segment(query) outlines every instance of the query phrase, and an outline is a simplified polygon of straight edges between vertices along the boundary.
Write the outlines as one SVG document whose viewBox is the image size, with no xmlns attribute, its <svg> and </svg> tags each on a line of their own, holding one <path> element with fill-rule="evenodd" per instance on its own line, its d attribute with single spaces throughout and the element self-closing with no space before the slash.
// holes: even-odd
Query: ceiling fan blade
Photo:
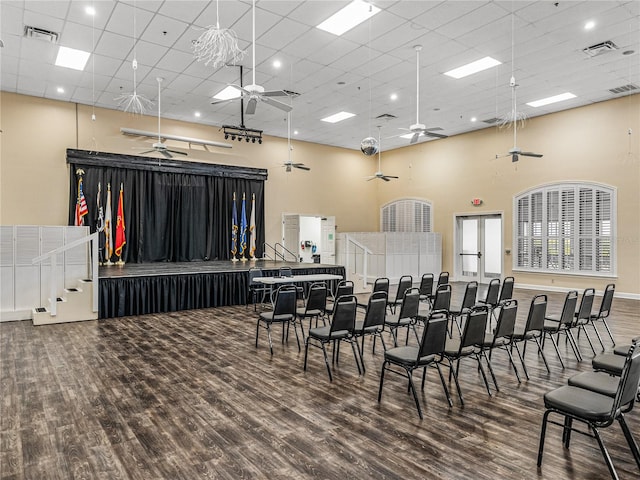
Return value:
<svg viewBox="0 0 640 480">
<path fill-rule="evenodd" d="M 428 130 L 423 130 L 423 134 L 430 137 L 443 139 L 444 138 L 448 138 L 448 136 L 446 135 L 433 132 L 432 132 Z"/>
<path fill-rule="evenodd" d="M 283 90 L 275 90 L 273 91 L 266 91 L 262 92 L 262 95 L 270 97 L 277 96 L 289 96 L 289 94 Z"/>
<path fill-rule="evenodd" d="M 172 150 L 167 149 L 166 151 L 171 153 L 186 156 L 188 156 L 188 153 L 180 151 Z"/>
<path fill-rule="evenodd" d="M 412 136 L 410 140 L 410 144 L 414 144 L 417 143 L 418 139 L 420 135 L 420 132 L 415 132 L 413 136 Z"/>
<path fill-rule="evenodd" d="M 520 155 L 530 157 L 540 158 L 543 157 L 543 154 L 540 154 L 532 152 L 520 152 Z"/>
<path fill-rule="evenodd" d="M 289 105 L 277 100 L 273 99 L 269 97 L 261 96 L 261 100 L 268 104 L 285 112 L 289 112 L 292 110 L 292 106 Z"/>
<path fill-rule="evenodd" d="M 251 115 L 255 114 L 257 104 L 257 100 L 255 97 L 251 97 L 248 101 L 245 113 Z"/>
<path fill-rule="evenodd" d="M 386 176 L 380 176 L 379 178 L 386 182 L 389 182 L 390 180 L 390 178 Z"/>
<path fill-rule="evenodd" d="M 311 170 L 310 167 L 307 166 L 301 163 L 295 163 L 291 165 L 295 168 L 296 168 L 307 171 L 309 171 Z"/>
<path fill-rule="evenodd" d="M 241 97 L 236 97 L 234 98 L 222 100 L 216 99 L 212 99 L 210 102 L 211 105 L 220 105 L 230 103 L 235 100 L 236 100 Z"/>
<path fill-rule="evenodd" d="M 141 155 L 143 155 L 155 152 L 157 150 L 153 149 L 150 149 L 152 150 L 148 150 L 143 152 L 138 153 Z"/>
<path fill-rule="evenodd" d="M 162 149 L 157 151 L 161 153 L 161 154 L 167 158 L 173 158 L 173 155 L 167 150 Z"/>
</svg>

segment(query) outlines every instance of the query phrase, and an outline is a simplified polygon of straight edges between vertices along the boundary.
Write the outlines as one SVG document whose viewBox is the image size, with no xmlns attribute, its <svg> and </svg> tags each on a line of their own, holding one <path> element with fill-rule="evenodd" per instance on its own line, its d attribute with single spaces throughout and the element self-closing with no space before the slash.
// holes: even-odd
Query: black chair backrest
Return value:
<svg viewBox="0 0 640 480">
<path fill-rule="evenodd" d="M 274 315 L 290 315 L 294 316 L 296 312 L 297 290 L 295 286 L 291 285 L 284 285 L 277 289 L 276 299 L 273 311 Z"/>
<path fill-rule="evenodd" d="M 289 277 L 293 276 L 292 270 L 291 267 L 280 267 L 279 270 L 279 276 L 282 277 Z"/>
<path fill-rule="evenodd" d="M 618 409 L 622 406 L 626 405 L 634 401 L 638 392 L 638 385 L 640 381 L 640 343 L 637 342 L 632 344 L 627 355 L 620 379 L 617 393 L 615 398 L 612 412 L 612 416 L 616 414 Z"/>
<path fill-rule="evenodd" d="M 372 291 L 374 292 L 379 291 L 383 291 L 387 293 L 388 295 L 389 291 L 389 284 L 390 282 L 388 278 L 384 277 L 380 277 L 375 280 Z"/>
<path fill-rule="evenodd" d="M 334 299 L 344 295 L 350 295 L 354 293 L 354 285 L 353 281 L 347 280 L 343 280 L 338 283 L 335 294 L 333 295 Z"/>
<path fill-rule="evenodd" d="M 579 308 L 575 315 L 576 315 L 578 321 L 588 319 L 590 318 L 592 308 L 595 295 L 595 288 L 586 288 L 583 293 Z"/>
<path fill-rule="evenodd" d="M 420 289 L 420 295 L 424 296 L 428 296 L 432 295 L 433 291 L 434 275 L 431 273 L 426 273 L 422 275 L 419 291 Z"/>
<path fill-rule="evenodd" d="M 488 286 L 485 298 L 484 303 L 488 305 L 493 306 L 497 305 L 500 289 L 500 279 L 495 278 L 491 280 Z"/>
<path fill-rule="evenodd" d="M 408 275 L 404 275 L 400 277 L 400 278 L 396 294 L 396 301 L 401 300 L 404 296 L 405 291 L 410 288 L 411 288 L 413 283 L 412 276 Z"/>
<path fill-rule="evenodd" d="M 306 305 L 306 311 L 317 310 L 325 311 L 326 307 L 327 289 L 326 284 L 322 283 L 315 283 L 310 286 L 307 300 Z"/>
<path fill-rule="evenodd" d="M 514 282 L 514 277 L 510 276 L 511 277 L 505 277 L 502 282 L 502 286 L 500 292 L 498 303 L 501 303 L 512 298 L 513 294 Z"/>
<path fill-rule="evenodd" d="M 437 283 L 437 287 L 438 286 L 446 284 L 449 284 L 449 276 L 450 276 L 449 272 L 444 271 L 440 273 Z"/>
<path fill-rule="evenodd" d="M 611 309 L 612 302 L 614 297 L 615 289 L 615 284 L 608 284 L 605 289 L 602 301 L 599 309 L 598 318 L 604 318 L 608 317 Z"/>
<path fill-rule="evenodd" d="M 517 318 L 517 310 L 518 304 L 516 299 L 508 299 L 503 304 L 500 310 L 494 335 L 494 343 L 497 338 L 510 337 L 513 335 Z"/>
<path fill-rule="evenodd" d="M 574 316 L 578 297 L 578 292 L 574 290 L 575 291 L 569 291 L 566 296 L 562 312 L 560 318 L 560 325 L 564 325 L 565 327 L 569 327 L 573 324 L 574 320 Z"/>
<path fill-rule="evenodd" d="M 435 296 L 433 303 L 433 312 L 440 311 L 444 311 L 448 312 L 450 309 L 452 290 L 451 284 L 443 284 L 437 286 Z"/>
<path fill-rule="evenodd" d="M 442 312 L 443 313 L 436 313 L 429 318 L 426 322 L 417 356 L 416 363 L 421 358 L 432 355 L 442 354 L 445 348 L 446 340 L 448 333 L 447 327 L 448 325 L 448 318 L 446 313 Z"/>
<path fill-rule="evenodd" d="M 488 319 L 488 308 L 483 306 L 481 307 L 474 307 L 473 309 L 466 313 L 463 331 L 460 343 L 460 350 L 466 347 L 482 344 L 484 342 L 487 319 Z"/>
<path fill-rule="evenodd" d="M 525 327 L 525 332 L 536 331 L 542 331 L 544 327 L 544 322 L 546 314 L 547 302 L 547 295 L 541 294 L 533 297 L 528 314 L 527 321 Z"/>
<path fill-rule="evenodd" d="M 357 300 L 354 295 L 346 295 L 338 298 L 335 303 L 333 316 L 330 328 L 331 333 L 346 331 L 351 332 L 354 330 L 355 326 Z M 386 300 L 385 302 L 385 309 L 386 307 Z"/>
<path fill-rule="evenodd" d="M 260 285 L 264 285 L 254 281 L 255 278 L 264 276 L 263 275 L 262 270 L 259 268 L 253 267 L 251 268 L 250 268 L 248 273 L 249 275 L 249 285 L 255 285 L 253 286 Z"/>
<path fill-rule="evenodd" d="M 472 308 L 476 304 L 476 300 L 478 287 L 478 281 L 471 281 L 467 283 L 460 311 L 466 310 Z"/>
<path fill-rule="evenodd" d="M 364 320 L 363 323 L 363 328 L 375 326 L 383 326 L 386 317 L 387 295 L 385 292 L 373 292 L 369 298 Z"/>
<path fill-rule="evenodd" d="M 404 295 L 403 300 L 398 318 L 400 319 L 409 318 L 414 319 L 417 317 L 420 303 L 420 294 L 418 288 L 411 288 L 406 290 Z"/>
</svg>

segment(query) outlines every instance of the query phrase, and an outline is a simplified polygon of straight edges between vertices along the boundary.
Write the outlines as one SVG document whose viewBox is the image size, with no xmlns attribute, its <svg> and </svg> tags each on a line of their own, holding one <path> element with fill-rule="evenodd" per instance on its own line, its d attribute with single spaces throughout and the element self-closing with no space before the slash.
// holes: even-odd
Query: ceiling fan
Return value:
<svg viewBox="0 0 640 480">
<path fill-rule="evenodd" d="M 413 46 L 416 51 L 416 122 L 407 129 L 401 128 L 401 130 L 406 130 L 414 134 L 410 137 L 410 144 L 415 144 L 421 135 L 437 138 L 446 138 L 449 136 L 433 132 L 436 128 L 426 128 L 425 125 L 420 123 L 419 118 L 419 53 L 422 49 L 422 45 Z"/>
<path fill-rule="evenodd" d="M 515 79 L 514 73 L 515 69 L 514 62 L 514 45 L 515 41 L 514 16 L 512 12 L 512 47 L 511 51 L 512 57 L 511 61 L 512 71 L 510 82 L 510 87 L 512 91 L 512 109 L 508 117 L 504 119 L 503 124 L 504 125 L 511 123 L 513 126 L 513 148 L 509 150 L 507 154 L 497 154 L 495 158 L 498 158 L 511 156 L 512 162 L 518 162 L 520 156 L 523 156 L 539 158 L 543 157 L 543 154 L 525 151 L 522 151 L 517 145 L 517 128 L 518 122 L 524 123 L 524 115 L 518 115 L 517 108 L 517 100 L 516 89 L 518 85 Z"/>
<path fill-rule="evenodd" d="M 164 78 L 160 77 L 156 78 L 158 85 L 158 131 L 157 142 L 152 144 L 152 149 L 147 151 L 141 152 L 142 155 L 155 152 L 159 152 L 160 153 L 167 158 L 173 158 L 173 154 L 183 155 L 185 156 L 188 154 L 185 152 L 169 149 L 165 143 L 162 142 L 163 138 L 161 135 L 161 131 L 160 127 L 161 123 L 161 84 Z"/>
<path fill-rule="evenodd" d="M 240 97 L 248 101 L 245 112 L 247 114 L 255 114 L 257 104 L 259 100 L 267 104 L 286 112 L 289 112 L 292 108 L 290 105 L 270 97 L 283 96 L 288 96 L 292 93 L 285 90 L 266 91 L 263 86 L 257 85 L 255 79 L 255 74 L 256 70 L 255 63 L 255 46 L 256 42 L 255 27 L 255 0 L 253 0 L 252 11 L 252 32 L 253 36 L 252 43 L 253 69 L 252 67 L 252 85 L 242 86 L 234 84 L 229 85 L 240 92 Z M 210 104 L 224 103 L 234 99 L 226 100 L 221 100 L 213 99 Z"/>
<path fill-rule="evenodd" d="M 309 167 L 302 163 L 294 163 L 291 158 L 291 151 L 293 150 L 293 146 L 291 144 L 291 113 L 290 110 L 287 114 L 288 139 L 288 160 L 281 166 L 285 166 L 286 172 L 291 172 L 293 167 L 301 170 L 310 171 L 310 167 Z"/>
<path fill-rule="evenodd" d="M 369 181 L 376 179 L 380 179 L 384 181 L 388 182 L 392 179 L 398 179 L 398 176 L 392 176 L 383 174 L 381 170 L 381 154 L 380 135 L 380 131 L 381 127 L 378 125 L 378 170 L 371 176 L 365 178 Z"/>
</svg>

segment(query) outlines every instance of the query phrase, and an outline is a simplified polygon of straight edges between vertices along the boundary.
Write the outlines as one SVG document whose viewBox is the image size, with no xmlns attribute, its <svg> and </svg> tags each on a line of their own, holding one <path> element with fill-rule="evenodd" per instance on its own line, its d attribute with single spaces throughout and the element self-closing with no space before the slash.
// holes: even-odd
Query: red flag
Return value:
<svg viewBox="0 0 640 480">
<path fill-rule="evenodd" d="M 121 187 L 119 197 L 117 215 L 116 233 L 115 242 L 115 253 L 118 257 L 122 257 L 122 250 L 124 245 L 126 244 L 125 231 L 124 207 L 123 202 L 123 187 L 121 183 Z"/>
</svg>

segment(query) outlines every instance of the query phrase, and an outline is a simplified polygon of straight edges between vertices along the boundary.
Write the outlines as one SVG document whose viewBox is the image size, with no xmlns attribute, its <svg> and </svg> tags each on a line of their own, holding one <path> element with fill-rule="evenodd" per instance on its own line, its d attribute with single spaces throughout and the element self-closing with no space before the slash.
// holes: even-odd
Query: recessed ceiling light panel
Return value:
<svg viewBox="0 0 640 480">
<path fill-rule="evenodd" d="M 539 107 L 554 103 L 574 98 L 577 96 L 569 92 L 565 92 L 565 93 L 549 97 L 535 101 L 526 103 L 532 107 Z"/>
<path fill-rule="evenodd" d="M 56 60 L 55 65 L 82 71 L 85 67 L 90 55 L 90 52 L 83 51 L 61 46 L 59 48 Z"/>
<path fill-rule="evenodd" d="M 343 111 L 340 112 L 332 115 L 331 115 L 322 119 L 321 120 L 325 122 L 332 123 L 336 123 L 345 120 L 354 116 L 355 116 L 355 114 Z"/>
<path fill-rule="evenodd" d="M 338 36 L 343 34 L 366 20 L 379 12 L 379 8 L 373 5 L 360 0 L 355 0 L 317 26 L 320 29 Z"/>
<path fill-rule="evenodd" d="M 501 62 L 491 57 L 488 56 L 481 59 L 462 66 L 444 73 L 446 75 L 458 79 L 465 77 L 501 64 Z"/>
</svg>

